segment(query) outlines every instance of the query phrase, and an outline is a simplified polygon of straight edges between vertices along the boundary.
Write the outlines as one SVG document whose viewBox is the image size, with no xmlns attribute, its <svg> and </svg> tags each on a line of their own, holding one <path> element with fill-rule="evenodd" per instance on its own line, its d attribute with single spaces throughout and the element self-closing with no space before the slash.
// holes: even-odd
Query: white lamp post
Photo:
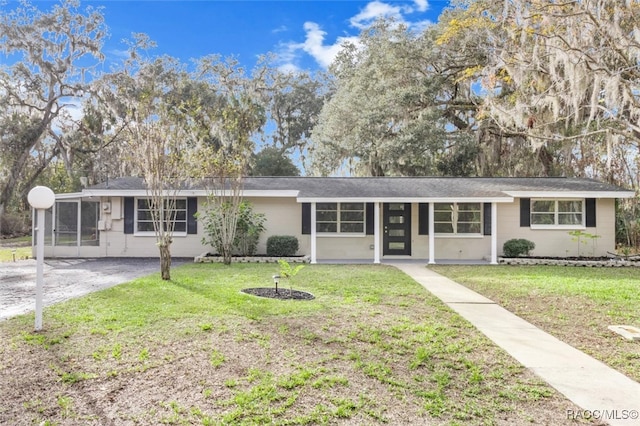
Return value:
<svg viewBox="0 0 640 426">
<path fill-rule="evenodd" d="M 43 186 L 36 186 L 29 191 L 28 196 L 28 202 L 37 212 L 37 233 L 36 252 L 37 266 L 36 289 L 36 305 L 35 330 L 38 331 L 42 329 L 43 287 L 43 270 L 44 248 L 45 218 L 45 212 L 48 208 L 52 207 L 55 201 L 55 194 L 50 188 Z"/>
</svg>

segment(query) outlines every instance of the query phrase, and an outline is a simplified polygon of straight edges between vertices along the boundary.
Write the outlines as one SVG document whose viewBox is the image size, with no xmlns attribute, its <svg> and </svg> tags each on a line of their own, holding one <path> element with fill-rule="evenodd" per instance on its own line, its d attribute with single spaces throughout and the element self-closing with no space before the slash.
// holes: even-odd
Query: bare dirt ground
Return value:
<svg viewBox="0 0 640 426">
<path fill-rule="evenodd" d="M 373 309 L 344 308 L 328 314 L 258 319 L 229 316 L 204 324 L 186 312 L 183 318 L 164 321 L 152 333 L 142 336 L 130 335 L 126 330 L 110 333 L 97 326 L 82 333 L 53 324 L 46 334 L 21 333 L 2 336 L 7 345 L 0 349 L 0 389 L 12 389 L 0 395 L 0 424 L 121 425 L 192 424 L 274 424 L 327 424 L 354 425 L 377 424 L 454 424 L 539 425 L 599 423 L 593 419 L 571 418 L 568 413 L 580 413 L 580 409 L 562 397 L 481 336 L 469 331 L 473 328 L 426 294 L 420 294 L 418 304 L 410 294 L 406 299 L 372 305 Z M 45 262 L 45 304 L 53 304 L 158 271 L 158 259 L 66 259 Z M 33 309 L 35 288 L 35 261 L 0 264 L 0 312 L 3 316 L 12 311 Z M 415 367 L 411 366 L 417 346 L 436 347 L 439 334 L 447 334 L 440 344 L 444 352 L 435 352 Z M 437 327 L 434 335 L 417 332 Z M 89 336 L 97 346 L 86 347 Z M 466 409 L 452 405 L 454 400 Z M 474 379 L 474 368 L 481 379 Z"/>
<path fill-rule="evenodd" d="M 159 260 L 154 258 L 101 258 L 99 259 L 46 259 L 44 263 L 44 305 L 49 306 L 62 301 L 82 296 L 95 291 L 123 283 L 139 277 L 159 271 Z M 0 321 L 11 317 L 35 310 L 36 266 L 36 260 L 30 259 L 13 262 L 0 263 Z M 174 259 L 172 264 L 176 265 L 189 261 L 186 259 Z"/>
</svg>

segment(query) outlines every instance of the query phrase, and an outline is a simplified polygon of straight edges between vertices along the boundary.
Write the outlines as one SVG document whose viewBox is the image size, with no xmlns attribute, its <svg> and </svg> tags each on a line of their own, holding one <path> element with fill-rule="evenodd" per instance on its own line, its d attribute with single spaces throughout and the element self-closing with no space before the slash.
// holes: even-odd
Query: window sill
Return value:
<svg viewBox="0 0 640 426">
<path fill-rule="evenodd" d="M 363 233 L 354 234 L 350 233 L 317 233 L 316 236 L 319 237 L 335 238 L 344 237 L 351 238 L 366 237 L 367 235 Z"/>
<path fill-rule="evenodd" d="M 586 226 L 582 225 L 530 225 L 531 230 L 586 230 Z"/>
<path fill-rule="evenodd" d="M 138 237 L 154 237 L 156 236 L 155 232 L 134 232 L 133 236 Z M 175 237 L 185 237 L 187 236 L 187 232 L 174 232 L 172 236 Z"/>
<path fill-rule="evenodd" d="M 435 238 L 442 239 L 449 239 L 447 238 L 456 239 L 480 239 L 486 237 L 485 235 L 479 234 L 434 234 Z"/>
</svg>

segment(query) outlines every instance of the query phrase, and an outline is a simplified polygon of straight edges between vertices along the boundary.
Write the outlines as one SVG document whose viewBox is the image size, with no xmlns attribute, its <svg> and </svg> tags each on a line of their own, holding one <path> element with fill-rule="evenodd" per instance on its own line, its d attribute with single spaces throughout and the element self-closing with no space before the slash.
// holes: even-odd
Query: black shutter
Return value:
<svg viewBox="0 0 640 426">
<path fill-rule="evenodd" d="M 528 198 L 521 198 L 520 201 L 520 226 L 523 227 L 529 227 L 530 225 L 530 199 Z"/>
<path fill-rule="evenodd" d="M 366 235 L 374 235 L 374 203 L 366 203 L 365 218 Z"/>
<path fill-rule="evenodd" d="M 585 201 L 585 215 L 586 215 L 585 219 L 586 227 L 596 227 L 596 198 L 587 198 Z"/>
<path fill-rule="evenodd" d="M 134 216 L 135 212 L 134 205 L 134 197 L 124 197 L 124 234 L 134 234 Z"/>
<path fill-rule="evenodd" d="M 491 235 L 492 231 L 491 225 L 492 219 L 492 207 L 491 203 L 484 203 L 483 205 L 484 215 L 483 213 L 484 219 L 483 234 L 486 235 Z"/>
<path fill-rule="evenodd" d="M 311 204 L 309 203 L 302 203 L 302 234 L 311 234 Z"/>
<path fill-rule="evenodd" d="M 419 226 L 418 235 L 429 235 L 429 203 L 419 203 L 418 208 L 419 212 L 418 222 L 419 220 Z"/>
<path fill-rule="evenodd" d="M 197 212 L 197 197 L 188 197 L 187 200 L 187 234 L 197 234 L 197 222 L 195 216 Z"/>
</svg>

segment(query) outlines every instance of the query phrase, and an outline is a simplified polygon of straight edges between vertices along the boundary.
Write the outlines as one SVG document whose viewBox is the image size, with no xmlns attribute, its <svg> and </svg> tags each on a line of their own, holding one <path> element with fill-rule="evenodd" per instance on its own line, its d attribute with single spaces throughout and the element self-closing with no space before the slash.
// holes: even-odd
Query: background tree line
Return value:
<svg viewBox="0 0 640 426">
<path fill-rule="evenodd" d="M 7 219 L 25 212 L 25 194 L 36 183 L 45 183 L 58 192 L 79 190 L 83 179 L 92 184 L 122 175 L 144 175 L 156 166 L 140 160 L 168 156 L 192 165 L 184 171 L 191 177 L 216 171 L 202 162 L 204 151 L 221 161 L 226 158 L 244 159 L 237 164 L 243 174 L 268 175 L 297 175 L 301 167 L 309 175 L 349 174 L 353 175 L 552 176 L 592 177 L 638 190 L 639 186 L 640 107 L 639 102 L 640 4 L 610 0 L 551 2 L 540 0 L 459 0 L 443 11 L 437 24 L 415 31 L 393 21 L 379 21 L 362 32 L 358 44 L 346 45 L 326 73 L 286 73 L 279 71 L 267 54 L 252 71 L 231 60 L 210 55 L 187 65 L 174 58 L 153 55 L 153 43 L 141 34 L 131 36 L 128 58 L 111 72 L 101 71 L 103 45 L 108 29 L 101 11 L 66 0 L 45 12 L 23 3 L 0 17 L 0 50 L 14 61 L 0 67 L 0 224 L 4 233 L 11 232 L 13 222 Z M 621 237 L 630 243 L 638 239 L 637 202 L 621 205 Z M 188 177 L 156 169 L 155 174 L 167 180 Z"/>
</svg>

